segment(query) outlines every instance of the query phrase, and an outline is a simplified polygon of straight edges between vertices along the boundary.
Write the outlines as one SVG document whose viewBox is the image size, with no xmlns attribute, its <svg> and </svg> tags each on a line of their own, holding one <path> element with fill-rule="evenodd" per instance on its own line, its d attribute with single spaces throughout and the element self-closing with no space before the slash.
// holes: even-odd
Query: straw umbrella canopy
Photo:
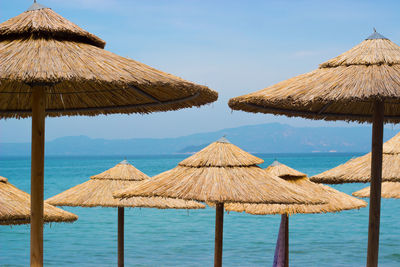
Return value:
<svg viewBox="0 0 400 267">
<path fill-rule="evenodd" d="M 10 184 L 6 178 L 0 176 L 0 225 L 7 225 L 30 224 L 30 198 L 29 194 L 15 187 L 14 185 Z M 60 209 L 48 204 L 44 204 L 44 222 L 48 223 L 53 222 L 72 222 L 77 220 L 78 216 L 69 212 Z"/>
<path fill-rule="evenodd" d="M 326 203 L 317 205 L 297 204 L 248 204 L 232 203 L 226 204 L 225 208 L 229 211 L 244 212 L 255 215 L 266 215 L 281 214 L 281 222 L 274 262 L 275 266 L 289 266 L 289 220 L 288 215 L 297 213 L 304 214 L 318 213 L 337 212 L 344 210 L 357 209 L 368 206 L 366 202 L 350 196 L 344 193 L 327 186 L 311 182 L 305 174 L 275 160 L 271 165 L 266 168 L 266 172 L 279 177 L 297 186 L 303 190 L 308 191 L 313 194 L 317 194 L 326 199 Z"/>
<path fill-rule="evenodd" d="M 377 266 L 378 262 L 380 211 L 380 198 L 382 167 L 382 156 L 383 126 L 384 122 L 400 122 L 400 47 L 375 31 L 372 35 L 358 45 L 346 52 L 324 63 L 317 69 L 271 86 L 259 91 L 230 99 L 229 105 L 232 109 L 250 112 L 271 113 L 281 115 L 302 117 L 311 119 L 338 120 L 366 122 L 373 122 L 372 147 L 371 190 L 367 266 Z"/>
<path fill-rule="evenodd" d="M 324 200 L 307 193 L 285 181 L 281 182 L 279 178 L 267 173 L 256 165 L 263 163 L 263 160 L 244 151 L 231 143 L 224 137 L 179 163 L 177 167 L 155 176 L 149 180 L 143 181 L 128 189 L 115 192 L 114 197 L 127 198 L 135 196 L 153 196 L 168 197 L 214 203 L 216 207 L 215 246 L 214 266 L 222 266 L 222 247 L 224 203 L 236 202 L 243 203 L 285 203 L 289 204 L 296 203 L 320 203 Z"/>
<path fill-rule="evenodd" d="M 321 173 L 310 178 L 314 182 L 330 184 L 353 183 L 366 183 L 371 181 L 371 153 L 369 153 L 360 157 L 351 159 L 345 163 L 334 168 Z M 400 132 L 388 141 L 383 144 L 382 169 L 382 181 L 400 182 Z"/>
<path fill-rule="evenodd" d="M 125 189 L 133 185 L 139 181 L 145 180 L 150 178 L 125 160 L 115 166 L 99 174 L 90 177 L 90 180 L 69 189 L 46 200 L 46 203 L 57 206 L 103 207 L 118 207 L 118 266 L 124 266 L 124 207 L 140 207 L 166 209 L 197 209 L 206 208 L 203 204 L 193 201 L 187 201 L 179 199 L 164 198 L 158 197 L 135 197 L 121 200 L 113 198 L 112 194 L 115 191 Z"/>
<path fill-rule="evenodd" d="M 43 266 L 43 189 L 45 116 L 80 115 L 94 116 L 100 114 L 125 113 L 149 113 L 157 111 L 165 111 L 198 106 L 217 100 L 217 92 L 155 69 L 134 60 L 124 58 L 103 49 L 106 44 L 103 40 L 79 27 L 48 8 L 38 4 L 35 0 L 34 4 L 25 12 L 0 24 L 0 118 L 23 118 L 32 116 L 32 152 L 31 187 L 32 209 L 31 232 L 31 266 Z"/>
<path fill-rule="evenodd" d="M 398 182 L 383 182 L 382 184 L 382 188 L 381 197 L 384 198 L 395 198 L 400 199 L 400 183 Z M 367 187 L 365 188 L 360 190 L 353 193 L 351 194 L 357 197 L 368 198 L 370 197 L 370 189 L 371 188 Z"/>
<path fill-rule="evenodd" d="M 274 161 L 265 171 L 273 175 L 275 175 L 300 188 L 313 194 L 319 195 L 326 200 L 326 203 L 314 205 L 306 204 L 240 204 L 236 203 L 226 204 L 226 210 L 233 211 L 250 213 L 256 215 L 279 214 L 287 215 L 300 213 L 307 214 L 317 213 L 338 212 L 343 210 L 358 209 L 367 206 L 366 202 L 350 196 L 344 193 L 325 185 L 314 183 L 304 174 L 288 166 L 277 161 Z"/>
</svg>

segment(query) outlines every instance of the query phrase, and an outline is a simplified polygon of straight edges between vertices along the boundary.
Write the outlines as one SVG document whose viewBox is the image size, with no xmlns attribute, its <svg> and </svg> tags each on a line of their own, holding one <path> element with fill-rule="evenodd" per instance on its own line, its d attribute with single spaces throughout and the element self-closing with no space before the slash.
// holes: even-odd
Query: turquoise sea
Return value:
<svg viewBox="0 0 400 267">
<path fill-rule="evenodd" d="M 132 208 L 126 210 L 125 229 L 125 266 L 213 266 L 213 261 L 215 211 L 211 208 L 193 211 L 179 210 L 165 210 Z M 360 210 L 346 211 L 334 214 L 294 215 L 290 217 L 290 266 L 365 266 L 367 238 L 368 207 Z M 113 208 L 85 208 L 63 207 L 79 216 L 79 220 L 74 223 L 49 224 L 45 226 L 44 241 L 44 258 L 46 266 L 116 266 L 117 258 L 117 210 Z M 224 227 L 224 245 L 223 266 L 271 266 L 281 216 L 256 216 L 231 212 L 225 214 Z M 119 163 L 125 157 L 47 157 L 45 165 L 45 199 L 87 180 L 91 175 L 99 173 Z M 400 266 L 400 200 L 382 199 L 380 258 L 380 266 Z M 332 153 L 328 154 L 257 154 L 266 161 L 262 167 L 269 165 L 275 158 L 284 163 L 309 175 L 313 175 L 336 166 L 359 154 L 345 154 Z M 29 266 L 29 226 L 0 226 L 0 266 Z M 25 191 L 30 192 L 30 158 L 0 158 L 0 175 L 8 178 L 11 183 Z M 181 155 L 169 156 L 135 156 L 127 157 L 128 161 L 147 174 L 151 176 L 172 168 L 187 156 Z M 364 183 L 333 186 L 339 190 L 350 193 L 366 186 Z"/>
</svg>

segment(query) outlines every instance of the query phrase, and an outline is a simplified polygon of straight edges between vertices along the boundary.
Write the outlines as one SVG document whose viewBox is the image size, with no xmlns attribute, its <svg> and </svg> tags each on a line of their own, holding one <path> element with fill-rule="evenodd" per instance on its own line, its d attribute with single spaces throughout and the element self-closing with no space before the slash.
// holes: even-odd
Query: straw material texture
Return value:
<svg viewBox="0 0 400 267">
<path fill-rule="evenodd" d="M 399 199 L 400 197 L 400 183 L 396 182 L 383 182 L 382 185 L 381 197 L 384 198 L 395 198 Z M 370 196 L 370 187 L 366 187 L 366 188 L 360 190 L 353 193 L 352 195 L 356 196 L 357 197 L 369 198 Z"/>
<path fill-rule="evenodd" d="M 6 178 L 0 176 L 0 225 L 9 225 L 26 224 L 30 223 L 30 195 L 27 193 L 17 188 L 8 182 Z M 44 220 L 46 223 L 53 222 L 72 222 L 77 220 L 78 216 L 69 212 L 63 210 L 52 206 L 48 204 L 44 204 Z"/>
<path fill-rule="evenodd" d="M 239 148 L 229 143 L 216 141 L 202 150 L 189 158 L 181 162 L 177 167 L 153 177 L 151 179 L 139 182 L 134 186 L 126 190 L 121 190 L 114 193 L 114 197 L 127 198 L 134 196 L 158 196 L 217 203 L 232 202 L 265 203 L 320 203 L 325 200 L 316 197 L 312 194 L 308 194 L 286 182 L 281 182 L 279 178 L 271 175 L 254 164 L 263 162 L 263 161 L 243 151 L 239 152 Z"/>
<path fill-rule="evenodd" d="M 297 116 L 314 119 L 358 121 L 363 122 L 372 121 L 373 107 L 374 100 L 385 100 L 385 122 L 400 122 L 400 47 L 387 39 L 367 39 L 347 52 L 320 65 L 319 69 L 295 77 L 271 86 L 256 92 L 230 99 L 229 105 L 232 109 L 258 113 L 270 113 L 291 116 Z"/>
<path fill-rule="evenodd" d="M 272 164 L 265 169 L 268 173 L 273 175 L 284 179 L 295 178 L 301 178 L 306 177 L 306 174 L 300 172 L 290 167 L 275 160 Z"/>
<path fill-rule="evenodd" d="M 13 39 L 15 36 L 28 38 L 32 36 L 37 38 L 46 37 L 48 36 L 55 39 L 66 39 L 67 37 L 72 41 L 87 43 L 101 48 L 105 48 L 105 41 L 94 35 L 84 30 L 75 24 L 64 18 L 49 8 L 24 12 L 23 13 L 0 24 L 0 36 L 4 39 Z"/>
<path fill-rule="evenodd" d="M 233 203 L 225 204 L 225 209 L 229 211 L 244 212 L 256 215 L 279 214 L 288 214 L 305 213 L 303 214 L 318 213 L 337 212 L 345 210 L 356 209 L 368 206 L 366 202 L 343 193 L 328 186 L 314 183 L 310 181 L 306 176 L 302 178 L 295 178 L 287 180 L 290 183 L 299 187 L 303 190 L 324 198 L 327 203 L 319 205 L 305 205 L 293 204 L 289 205 L 277 204 L 241 204 Z"/>
<path fill-rule="evenodd" d="M 204 86 L 198 85 L 155 69 L 134 60 L 121 57 L 103 49 L 104 43 L 101 39 L 83 30 L 54 12 L 47 8 L 33 11 L 28 11 L 0 25 L 0 118 L 23 118 L 31 115 L 31 96 L 34 86 L 46 86 L 46 116 L 75 115 L 90 115 L 120 113 L 146 113 L 173 110 L 206 104 L 217 100 L 218 94 Z"/>
<path fill-rule="evenodd" d="M 365 183 L 370 182 L 371 172 L 371 153 L 357 158 L 351 159 L 347 162 L 310 178 L 314 182 L 330 184 L 351 183 Z M 399 133 L 383 145 L 382 179 L 382 181 L 400 182 L 400 133 Z"/>
<path fill-rule="evenodd" d="M 91 179 L 112 180 L 120 180 L 135 181 L 139 181 L 144 180 L 149 178 L 149 176 L 148 176 L 130 164 L 125 160 L 113 167 L 99 174 L 91 176 Z"/>
<path fill-rule="evenodd" d="M 121 200 L 113 198 L 112 193 L 115 191 L 128 188 L 141 180 L 149 179 L 149 177 L 135 168 L 135 167 L 128 163 L 121 163 L 108 170 L 100 174 L 92 176 L 90 180 L 69 189 L 61 193 L 46 200 L 46 203 L 58 206 L 103 207 L 140 207 L 166 209 L 197 209 L 206 208 L 203 204 L 192 201 L 187 201 L 176 199 L 156 197 L 136 197 Z"/>
<path fill-rule="evenodd" d="M 202 167 L 245 167 L 260 164 L 264 162 L 261 158 L 256 157 L 234 145 L 229 143 L 214 142 L 208 146 L 197 153 L 180 162 L 179 166 L 199 168 Z"/>
</svg>

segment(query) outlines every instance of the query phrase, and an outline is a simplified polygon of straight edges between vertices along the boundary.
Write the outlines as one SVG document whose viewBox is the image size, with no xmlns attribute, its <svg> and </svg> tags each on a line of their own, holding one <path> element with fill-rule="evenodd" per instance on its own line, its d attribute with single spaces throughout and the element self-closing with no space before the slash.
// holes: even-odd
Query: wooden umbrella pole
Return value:
<svg viewBox="0 0 400 267">
<path fill-rule="evenodd" d="M 46 103 L 45 94 L 45 88 L 40 86 L 32 87 L 32 132 L 31 167 L 31 228 L 30 259 L 31 266 L 43 266 L 43 223 L 44 183 L 44 156 L 45 134 L 45 107 Z"/>
<path fill-rule="evenodd" d="M 118 265 L 119 267 L 123 267 L 124 265 L 124 208 L 122 207 L 118 207 Z"/>
<path fill-rule="evenodd" d="M 376 101 L 374 104 L 374 110 L 372 132 L 372 146 L 371 169 L 371 184 L 370 188 L 369 219 L 368 246 L 367 255 L 367 267 L 378 267 L 379 239 L 380 217 L 381 195 L 382 169 L 383 134 L 384 114 L 384 103 Z"/>
<path fill-rule="evenodd" d="M 281 221 L 279 229 L 277 241 L 274 256 L 274 261 L 272 266 L 275 267 L 288 267 L 289 257 L 289 249 L 288 251 L 289 246 L 288 231 L 289 233 L 288 226 L 288 215 L 286 214 L 282 214 L 281 217 Z"/>
<path fill-rule="evenodd" d="M 285 215 L 282 215 L 282 219 L 285 220 L 285 257 L 284 266 L 287 267 L 289 266 L 289 225 L 289 218 L 287 214 L 283 214 Z"/>
<path fill-rule="evenodd" d="M 217 203 L 216 206 L 216 210 L 215 231 L 215 244 L 214 263 L 214 267 L 221 267 L 222 265 L 222 260 L 223 240 L 223 227 L 224 207 L 224 203 Z"/>
</svg>

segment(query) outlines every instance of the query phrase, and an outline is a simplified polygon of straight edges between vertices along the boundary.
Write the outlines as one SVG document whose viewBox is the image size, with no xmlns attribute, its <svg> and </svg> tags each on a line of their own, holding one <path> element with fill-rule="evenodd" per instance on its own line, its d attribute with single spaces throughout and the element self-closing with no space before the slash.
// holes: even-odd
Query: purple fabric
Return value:
<svg viewBox="0 0 400 267">
<path fill-rule="evenodd" d="M 274 258 L 273 267 L 284 267 L 285 265 L 285 237 L 285 230 L 287 222 L 287 215 L 282 215 L 281 220 L 276 246 Z"/>
</svg>

